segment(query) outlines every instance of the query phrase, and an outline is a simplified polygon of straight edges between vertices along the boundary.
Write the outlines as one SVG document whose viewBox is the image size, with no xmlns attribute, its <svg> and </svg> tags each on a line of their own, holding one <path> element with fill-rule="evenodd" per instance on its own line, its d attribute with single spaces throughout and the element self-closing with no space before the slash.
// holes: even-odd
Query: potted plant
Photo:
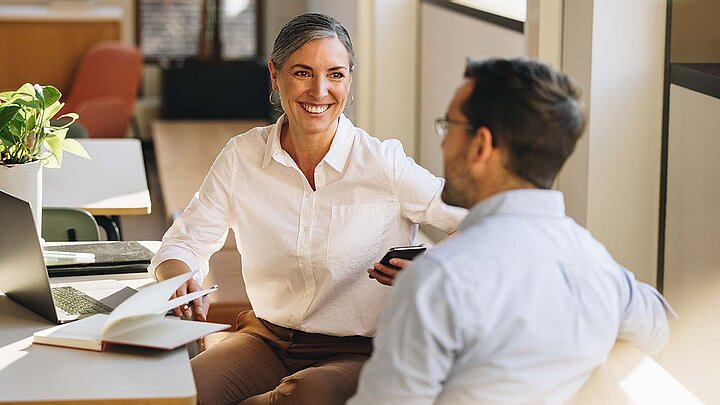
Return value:
<svg viewBox="0 0 720 405">
<path fill-rule="evenodd" d="M 54 125 L 51 121 L 64 104 L 60 102 L 61 93 L 54 86 L 43 86 L 26 83 L 17 90 L 0 93 L 0 189 L 30 202 L 38 232 L 40 234 L 42 204 L 42 167 L 60 168 L 64 151 L 86 158 L 90 158 L 80 143 L 73 139 L 66 138 L 68 128 L 79 116 L 74 113 L 67 113 L 57 118 L 59 125 Z"/>
</svg>

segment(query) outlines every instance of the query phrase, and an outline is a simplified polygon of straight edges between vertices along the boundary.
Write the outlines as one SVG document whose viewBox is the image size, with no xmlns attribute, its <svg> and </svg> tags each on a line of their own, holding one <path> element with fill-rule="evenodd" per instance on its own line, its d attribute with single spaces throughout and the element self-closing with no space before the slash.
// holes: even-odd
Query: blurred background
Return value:
<svg viewBox="0 0 720 405">
<path fill-rule="evenodd" d="M 266 65 L 275 36 L 286 21 L 299 14 L 312 11 L 334 15 L 348 30 L 356 47 L 357 67 L 352 87 L 356 102 L 345 111 L 354 123 L 379 139 L 399 138 L 408 154 L 437 175 L 443 175 L 439 140 L 433 131 L 433 119 L 443 116 L 468 58 L 529 57 L 540 59 L 567 73 L 581 86 L 589 125 L 575 152 L 555 184 L 565 194 L 568 214 L 605 244 L 614 257 L 644 281 L 661 288 L 679 314 L 668 347 L 657 360 L 697 396 L 708 403 L 720 403 L 720 392 L 714 387 L 720 356 L 720 235 L 720 184 L 714 175 L 720 167 L 714 152 L 720 149 L 720 3 L 716 0 L 584 0 L 203 0 L 0 0 L 0 90 L 14 90 L 26 82 L 55 85 L 75 112 L 81 111 L 82 137 L 139 139 L 150 202 L 141 214 L 112 213 L 126 240 L 158 240 L 191 198 L 216 155 L 230 137 L 273 120 L 278 114 L 268 103 L 269 88 Z M 122 61 L 106 55 L 91 63 L 92 51 L 118 45 L 142 56 L 136 79 L 129 68 L 111 69 Z M 217 254 L 216 267 L 236 266 L 239 260 L 230 237 L 225 258 Z M 121 173 L 129 169 L 118 162 L 114 169 Z M 45 201 L 54 196 L 46 187 Z M 131 95 L 114 94 L 129 88 Z"/>
</svg>

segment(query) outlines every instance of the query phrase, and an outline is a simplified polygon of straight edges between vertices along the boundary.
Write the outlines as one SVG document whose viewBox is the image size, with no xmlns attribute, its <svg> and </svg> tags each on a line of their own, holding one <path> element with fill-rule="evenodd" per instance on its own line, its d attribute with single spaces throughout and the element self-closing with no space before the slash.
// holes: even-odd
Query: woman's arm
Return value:
<svg viewBox="0 0 720 405">
<path fill-rule="evenodd" d="M 193 272 L 195 276 L 175 292 L 174 297 L 198 290 L 209 269 L 208 261 L 211 255 L 223 246 L 230 224 L 230 213 L 234 166 L 233 141 L 231 140 L 217 158 L 204 181 L 186 209 L 174 222 L 163 237 L 162 245 L 152 260 L 148 270 L 158 281 L 186 272 Z M 197 319 L 204 321 L 209 303 L 208 299 L 193 300 L 194 311 L 187 306 L 173 309 L 176 315 L 190 317 L 194 312 Z"/>
</svg>

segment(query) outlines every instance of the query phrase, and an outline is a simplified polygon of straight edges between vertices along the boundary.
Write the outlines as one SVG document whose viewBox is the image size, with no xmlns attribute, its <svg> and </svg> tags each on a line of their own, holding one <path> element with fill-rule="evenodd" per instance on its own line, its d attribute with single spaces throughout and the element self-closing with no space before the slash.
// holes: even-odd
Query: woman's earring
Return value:
<svg viewBox="0 0 720 405">
<path fill-rule="evenodd" d="M 280 102 L 280 97 L 279 93 L 274 90 L 270 92 L 269 99 L 270 104 L 275 105 L 279 104 Z M 273 95 L 277 95 L 277 99 L 275 100 L 273 99 Z"/>
<path fill-rule="evenodd" d="M 351 106 L 354 102 L 354 95 L 351 93 L 349 93 L 350 100 L 346 105 L 345 107 Z"/>
</svg>

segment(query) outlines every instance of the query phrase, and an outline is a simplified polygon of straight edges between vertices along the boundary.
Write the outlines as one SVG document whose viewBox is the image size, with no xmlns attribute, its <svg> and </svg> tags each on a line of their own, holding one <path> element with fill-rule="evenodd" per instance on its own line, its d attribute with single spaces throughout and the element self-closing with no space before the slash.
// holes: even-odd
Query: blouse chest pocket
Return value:
<svg viewBox="0 0 720 405">
<path fill-rule="evenodd" d="M 378 203 L 374 204 L 360 204 L 344 206 L 332 206 L 328 238 L 327 261 L 349 268 L 355 268 L 363 264 L 371 265 L 381 258 L 379 250 L 383 236 L 388 230 L 392 211 L 396 205 L 390 203 Z"/>
</svg>

